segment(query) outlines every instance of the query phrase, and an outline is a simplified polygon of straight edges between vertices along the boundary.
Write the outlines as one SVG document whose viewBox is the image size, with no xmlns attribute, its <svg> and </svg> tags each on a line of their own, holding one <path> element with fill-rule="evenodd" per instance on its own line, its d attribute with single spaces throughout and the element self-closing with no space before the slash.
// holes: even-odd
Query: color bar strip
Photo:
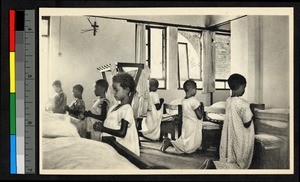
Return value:
<svg viewBox="0 0 300 182">
<path fill-rule="evenodd" d="M 16 161 L 16 135 L 10 135 L 10 155 L 11 153 L 10 158 L 10 173 L 12 174 L 16 174 L 17 170 Z"/>
<path fill-rule="evenodd" d="M 15 10 L 9 10 L 9 46 L 10 50 L 9 54 L 10 74 L 10 172 L 11 174 L 15 174 L 17 173 L 16 148 L 16 100 L 15 89 L 16 85 L 15 68 L 15 21 Z"/>
<path fill-rule="evenodd" d="M 16 86 L 15 79 L 16 81 L 15 73 L 16 75 L 15 71 L 16 67 L 15 66 L 16 62 L 15 64 L 15 52 L 10 52 L 10 93 L 15 93 Z"/>
<path fill-rule="evenodd" d="M 10 93 L 10 134 L 11 134 L 15 135 L 16 133 L 16 97 L 15 93 Z"/>
<path fill-rule="evenodd" d="M 10 42 L 9 46 L 10 48 L 10 52 L 14 52 L 15 50 L 15 10 L 9 10 L 9 38 Z"/>
</svg>

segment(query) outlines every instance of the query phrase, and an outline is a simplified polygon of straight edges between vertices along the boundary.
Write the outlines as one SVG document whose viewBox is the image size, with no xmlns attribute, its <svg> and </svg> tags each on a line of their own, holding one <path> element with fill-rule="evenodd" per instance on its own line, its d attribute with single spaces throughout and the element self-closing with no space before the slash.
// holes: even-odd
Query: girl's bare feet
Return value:
<svg viewBox="0 0 300 182">
<path fill-rule="evenodd" d="M 166 137 L 163 141 L 161 146 L 160 149 L 162 152 L 166 152 L 165 151 L 168 147 L 172 145 L 171 143 L 171 139 L 167 138 Z"/>
</svg>

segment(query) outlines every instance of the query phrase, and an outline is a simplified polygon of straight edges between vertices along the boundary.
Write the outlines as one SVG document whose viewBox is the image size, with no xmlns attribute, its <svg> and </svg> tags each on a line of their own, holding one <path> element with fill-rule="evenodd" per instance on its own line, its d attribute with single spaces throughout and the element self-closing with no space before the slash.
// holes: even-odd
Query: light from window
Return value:
<svg viewBox="0 0 300 182">
<path fill-rule="evenodd" d="M 229 89 L 227 82 L 227 80 L 230 75 L 231 62 L 230 59 L 230 35 L 216 33 L 214 38 L 215 58 L 215 71 L 216 75 L 215 76 L 216 82 L 215 87 L 216 85 L 216 89 Z"/>
<path fill-rule="evenodd" d="M 186 80 L 191 79 L 192 79 L 197 83 L 197 87 L 200 88 L 202 87 L 202 76 L 201 78 L 202 73 L 201 66 L 202 68 L 201 51 L 201 33 L 199 32 L 189 31 L 183 30 L 179 30 L 178 33 L 178 74 L 178 82 L 179 88 L 183 88 L 183 84 Z"/>
<path fill-rule="evenodd" d="M 147 63 L 151 71 L 151 78 L 155 78 L 158 80 L 159 84 L 159 88 L 166 88 L 166 61 L 165 57 L 166 53 L 165 44 L 165 30 L 164 28 L 160 28 L 148 27 L 147 32 L 148 36 L 148 40 L 146 42 L 146 46 L 147 52 L 146 50 L 147 58 Z"/>
</svg>

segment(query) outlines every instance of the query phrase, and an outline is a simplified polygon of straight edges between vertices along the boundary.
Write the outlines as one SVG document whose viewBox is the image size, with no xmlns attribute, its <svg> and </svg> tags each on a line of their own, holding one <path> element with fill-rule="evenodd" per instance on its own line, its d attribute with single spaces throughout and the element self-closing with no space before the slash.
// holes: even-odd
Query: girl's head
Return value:
<svg viewBox="0 0 300 182">
<path fill-rule="evenodd" d="M 73 93 L 73 96 L 76 98 L 82 98 L 82 96 L 83 90 L 84 90 L 82 85 L 78 84 L 74 86 L 73 87 L 73 91 L 72 89 Z"/>
<path fill-rule="evenodd" d="M 122 100 L 126 97 L 129 97 L 129 94 L 134 91 L 135 91 L 135 82 L 133 78 L 130 74 L 126 73 L 119 73 L 113 77 L 113 85 L 112 85 L 114 92 L 114 96 L 116 100 Z"/>
<path fill-rule="evenodd" d="M 156 92 L 158 88 L 159 84 L 160 83 L 156 80 L 158 79 L 152 78 L 149 80 L 149 90 L 153 92 Z"/>
<path fill-rule="evenodd" d="M 100 96 L 106 93 L 108 89 L 109 84 L 108 83 L 107 81 L 103 79 L 100 79 L 96 81 L 94 85 L 95 90 L 94 91 L 94 92 L 96 96 Z"/>
<path fill-rule="evenodd" d="M 196 82 L 190 79 L 186 81 L 185 82 L 183 85 L 184 90 L 186 93 L 187 94 L 192 95 L 190 96 L 195 96 L 197 92 L 197 87 Z"/>
<path fill-rule="evenodd" d="M 59 80 L 55 80 L 52 85 L 52 86 L 54 90 L 54 92 L 58 93 L 59 92 L 63 89 L 62 88 L 61 81 Z"/>
<path fill-rule="evenodd" d="M 247 83 L 245 77 L 239 74 L 232 74 L 228 79 L 228 84 L 230 88 L 232 91 L 233 95 L 240 96 L 242 96 L 244 94 L 246 85 Z"/>
</svg>

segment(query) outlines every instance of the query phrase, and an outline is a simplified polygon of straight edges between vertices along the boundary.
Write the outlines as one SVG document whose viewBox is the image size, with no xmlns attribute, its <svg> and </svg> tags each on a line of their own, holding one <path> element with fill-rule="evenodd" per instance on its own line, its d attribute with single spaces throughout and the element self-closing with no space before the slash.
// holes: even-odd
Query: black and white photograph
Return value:
<svg viewBox="0 0 300 182">
<path fill-rule="evenodd" d="M 294 174 L 294 167 L 294 28 L 293 8 L 280 7 L 198 8 L 187 7 L 175 8 L 53 8 L 41 7 L 39 11 L 39 59 L 39 174 L 78 174 L 83 175 L 128 174 Z"/>
</svg>

